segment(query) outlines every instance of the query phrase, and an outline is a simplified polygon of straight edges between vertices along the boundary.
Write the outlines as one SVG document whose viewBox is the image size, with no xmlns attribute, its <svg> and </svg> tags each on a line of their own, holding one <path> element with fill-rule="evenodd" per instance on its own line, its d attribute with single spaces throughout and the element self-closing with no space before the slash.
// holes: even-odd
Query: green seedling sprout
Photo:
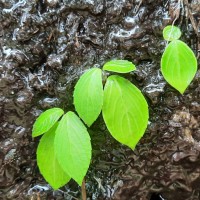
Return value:
<svg viewBox="0 0 200 200">
<path fill-rule="evenodd" d="M 42 135 L 37 151 L 37 162 L 41 173 L 49 184 L 55 189 L 63 186 L 71 179 L 73 179 L 81 186 L 83 180 L 88 170 L 91 161 L 92 147 L 90 137 L 85 124 L 89 127 L 94 123 L 102 111 L 103 117 L 106 125 L 110 133 L 116 140 L 132 149 L 134 149 L 146 130 L 149 115 L 147 102 L 146 101 L 140 90 L 129 81 L 118 75 L 110 75 L 106 81 L 104 89 L 103 90 L 102 75 L 102 70 L 98 68 L 93 68 L 86 71 L 80 78 L 75 86 L 74 95 L 74 101 L 75 109 L 79 116 L 79 117 L 73 112 L 69 111 L 65 115 L 63 110 L 59 108 L 52 108 L 42 113 L 36 120 L 33 126 L 32 135 L 34 137 Z M 106 63 L 103 67 L 104 70 L 121 73 L 127 73 L 136 69 L 134 64 L 125 60 L 113 60 Z"/>
<path fill-rule="evenodd" d="M 164 28 L 163 33 L 164 40 L 171 41 L 167 46 L 162 56 L 161 61 L 161 70 L 163 75 L 165 79 L 170 85 L 176 89 L 182 94 L 183 94 L 193 79 L 197 71 L 197 60 L 193 52 L 189 47 L 187 44 L 180 40 L 179 39 L 181 35 L 181 32 L 179 28 L 174 26 L 168 26 Z"/>
</svg>

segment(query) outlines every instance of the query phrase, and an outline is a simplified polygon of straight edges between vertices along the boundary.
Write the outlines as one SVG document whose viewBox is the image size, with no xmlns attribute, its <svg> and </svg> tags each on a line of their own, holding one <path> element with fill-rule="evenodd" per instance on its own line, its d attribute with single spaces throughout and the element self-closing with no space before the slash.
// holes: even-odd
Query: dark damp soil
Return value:
<svg viewBox="0 0 200 200">
<path fill-rule="evenodd" d="M 72 99 L 73 87 L 83 71 L 93 66 L 100 67 L 107 61 L 111 59 L 128 59 L 136 64 L 137 70 L 126 77 L 142 90 L 148 102 L 150 109 L 150 116 L 148 128 L 144 136 L 134 151 L 116 142 L 109 134 L 101 116 L 89 130 L 92 139 L 93 151 L 92 162 L 86 177 L 86 187 L 88 199 L 143 200 L 154 200 L 158 199 L 173 200 L 200 200 L 200 194 L 200 83 L 200 71 L 198 71 L 196 77 L 183 96 L 165 82 L 160 72 L 160 59 L 165 47 L 165 43 L 162 37 L 162 29 L 176 19 L 175 24 L 179 26 L 183 32 L 182 38 L 193 50 L 198 58 L 200 47 L 200 2 L 196 0 L 156 0 L 37 0 L 33 1 L 23 0 L 0 0 L 0 7 L 0 146 L 0 199 L 6 200 L 43 199 L 80 199 L 80 188 L 72 181 L 64 187 L 57 191 L 53 191 L 40 175 L 36 162 L 36 150 L 39 139 L 32 139 L 31 134 L 32 125 L 37 116 L 46 109 L 56 106 L 67 110 L 74 110 Z"/>
</svg>

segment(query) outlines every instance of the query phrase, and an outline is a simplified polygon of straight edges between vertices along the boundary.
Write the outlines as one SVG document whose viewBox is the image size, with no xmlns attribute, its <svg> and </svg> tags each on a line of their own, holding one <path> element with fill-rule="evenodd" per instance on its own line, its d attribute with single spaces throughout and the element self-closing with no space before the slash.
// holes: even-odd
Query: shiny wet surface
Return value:
<svg viewBox="0 0 200 200">
<path fill-rule="evenodd" d="M 115 1 L 93 0 L 74 1 L 64 0 L 28 1 L 24 0 L 16 1 L 9 1 L 5 0 L 0 2 L 0 126 L 0 199 L 80 199 L 80 188 L 72 181 L 64 187 L 57 191 L 53 191 L 39 173 L 35 158 L 35 153 L 39 139 L 32 139 L 31 134 L 32 125 L 35 119 L 43 110 L 56 106 L 63 108 L 65 111 L 74 110 L 72 97 L 74 85 L 84 70 L 93 66 L 100 67 L 107 61 L 114 58 L 127 59 L 135 63 L 137 67 L 137 71 L 125 76 L 142 90 L 150 107 L 150 116 L 148 129 L 135 151 L 119 144 L 110 136 L 101 117 L 97 121 L 89 130 L 92 139 L 93 157 L 86 179 L 87 194 L 89 199 L 112 199 L 129 200 L 133 199 L 152 200 L 159 198 L 169 200 L 175 199 L 192 200 L 200 199 L 199 187 L 200 183 L 200 161 L 199 157 L 200 145 L 200 129 L 199 125 L 200 101 L 200 72 L 198 71 L 196 77 L 183 96 L 166 84 L 160 72 L 160 59 L 165 46 L 162 36 L 162 30 L 168 23 L 172 23 L 176 14 L 174 10 L 178 1 L 161 1 L 119 0 Z M 192 48 L 197 56 L 199 41 L 190 21 L 186 15 L 186 7 L 182 7 L 179 19 L 174 23 L 180 26 L 183 31 L 182 39 Z M 190 1 L 190 8 L 196 24 L 200 20 L 198 1 Z"/>
</svg>

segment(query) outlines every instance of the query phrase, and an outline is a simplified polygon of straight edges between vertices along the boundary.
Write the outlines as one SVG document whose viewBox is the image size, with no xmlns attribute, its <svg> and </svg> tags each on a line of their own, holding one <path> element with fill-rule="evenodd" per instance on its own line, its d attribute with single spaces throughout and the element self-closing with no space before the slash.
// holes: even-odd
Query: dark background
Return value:
<svg viewBox="0 0 200 200">
<path fill-rule="evenodd" d="M 191 47 L 195 55 L 199 57 L 200 42 L 199 38 L 200 22 L 200 0 L 168 0 L 63 0 L 37 0 L 33 1 L 23 0 L 0 0 L 0 199 L 20 199 L 80 199 L 80 188 L 72 181 L 58 191 L 53 192 L 40 174 L 36 162 L 36 149 L 40 138 L 32 139 L 31 134 L 32 125 L 37 116 L 44 110 L 54 107 L 62 107 L 65 111 L 74 110 L 72 97 L 74 86 L 81 74 L 87 69 L 94 66 L 102 68 L 104 63 L 112 59 L 126 59 L 133 62 L 138 69 L 134 72 L 124 76 L 141 89 L 149 104 L 150 114 L 148 129 L 134 152 L 125 146 L 121 145 L 112 138 L 108 132 L 101 116 L 89 130 L 92 140 L 93 152 L 92 161 L 86 179 L 86 187 L 88 199 L 144 200 L 164 199 L 169 200 L 200 200 L 200 155 L 200 125 L 200 72 L 198 71 L 193 81 L 183 96 L 165 82 L 160 72 L 160 60 L 165 47 L 165 42 L 162 37 L 162 29 L 175 20 L 175 25 L 179 26 L 183 33 L 181 39 Z"/>
</svg>

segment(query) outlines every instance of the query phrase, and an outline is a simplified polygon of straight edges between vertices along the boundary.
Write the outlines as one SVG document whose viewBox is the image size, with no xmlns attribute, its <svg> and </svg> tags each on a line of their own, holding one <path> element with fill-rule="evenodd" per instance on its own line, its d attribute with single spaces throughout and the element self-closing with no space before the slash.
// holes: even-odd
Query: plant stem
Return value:
<svg viewBox="0 0 200 200">
<path fill-rule="evenodd" d="M 86 192 L 85 183 L 85 179 L 84 177 L 81 188 L 82 200 L 86 200 L 87 199 Z"/>
</svg>

